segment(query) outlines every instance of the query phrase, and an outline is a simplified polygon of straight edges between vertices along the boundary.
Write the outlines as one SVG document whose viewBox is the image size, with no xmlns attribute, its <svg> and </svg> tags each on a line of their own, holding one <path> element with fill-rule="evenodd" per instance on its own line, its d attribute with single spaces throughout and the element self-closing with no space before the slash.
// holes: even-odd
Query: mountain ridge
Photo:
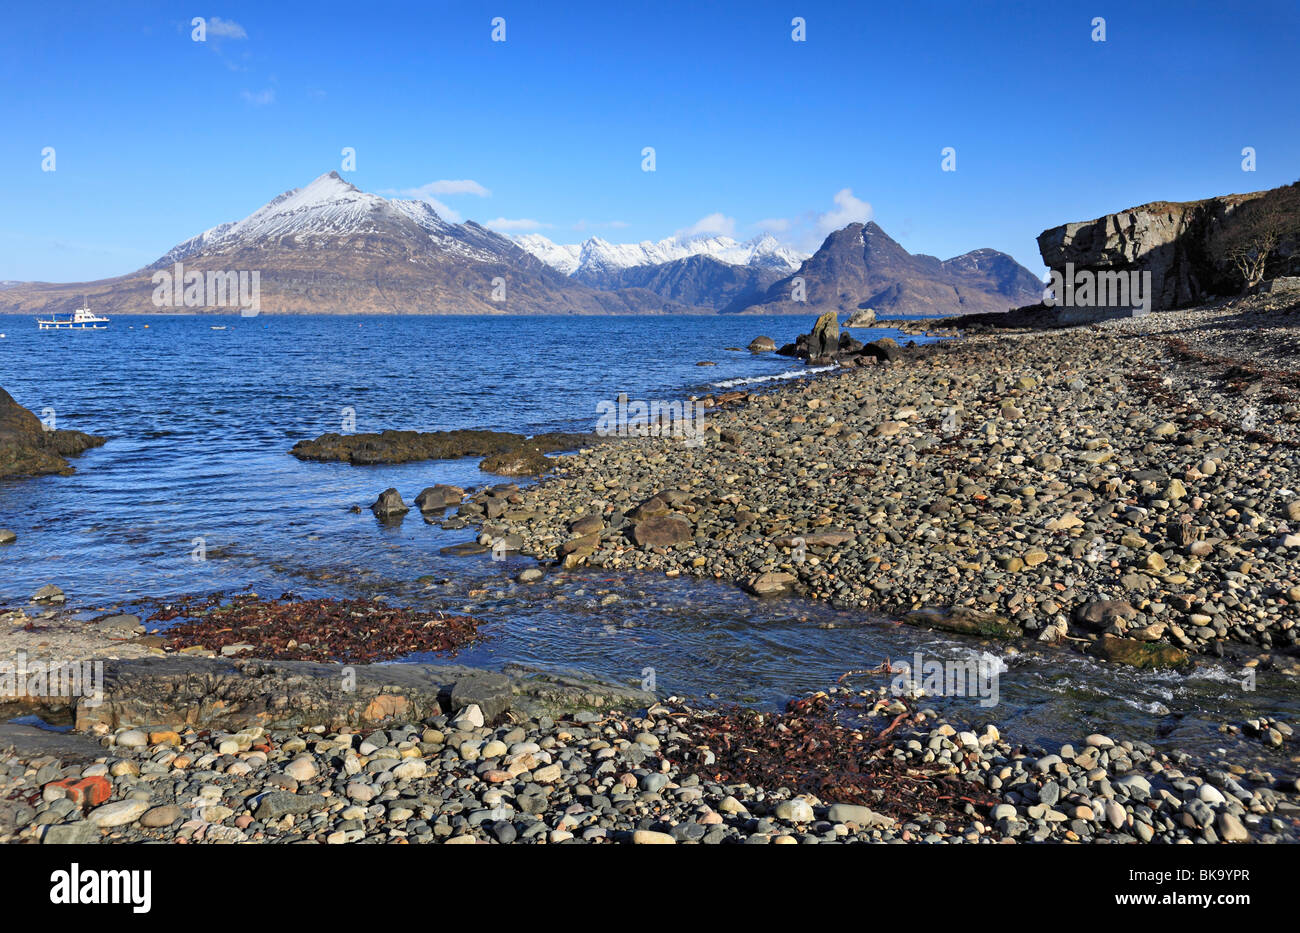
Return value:
<svg viewBox="0 0 1300 933">
<path fill-rule="evenodd" d="M 268 313 L 453 314 L 796 313 L 869 307 L 881 313 L 942 314 L 998 310 L 1039 300 L 1042 287 L 1028 270 L 997 250 L 978 249 L 947 260 L 908 252 L 872 221 L 832 232 L 813 256 L 805 256 L 765 234 L 743 242 L 727 236 L 680 236 L 620 245 L 594 236 L 580 244 L 559 245 L 538 234 L 509 237 L 472 221 L 449 223 L 425 201 L 392 199 L 364 192 L 331 170 L 303 186 L 285 191 L 239 220 L 221 223 L 181 242 L 144 268 L 113 278 L 77 283 L 5 283 L 0 290 L 0 313 L 68 314 L 86 300 L 100 313 L 231 313 L 244 309 L 201 286 L 229 273 L 258 274 L 257 309 Z M 803 280 L 807 301 L 791 300 L 796 277 Z M 164 290 L 158 281 L 183 272 L 184 281 Z"/>
<path fill-rule="evenodd" d="M 794 272 L 772 283 L 761 298 L 738 310 L 745 313 L 823 313 L 828 310 L 849 314 L 866 307 L 887 315 L 935 315 L 998 311 L 1033 303 L 1041 298 L 1043 284 L 1009 255 L 985 247 L 944 260 L 924 254 L 911 254 L 873 221 L 850 224 L 830 234 L 819 249 Z M 798 298 L 802 284 L 803 301 Z"/>
<path fill-rule="evenodd" d="M 643 289 L 598 289 L 567 278 L 504 236 L 473 222 L 452 225 L 425 202 L 388 199 L 361 191 L 331 171 L 304 186 L 283 192 L 241 220 L 219 224 L 176 245 L 153 263 L 127 275 L 82 283 L 25 283 L 2 290 L 0 310 L 21 313 L 69 313 L 86 298 L 101 313 L 190 313 L 239 311 L 235 305 L 210 303 L 208 293 L 193 305 L 157 304 L 154 278 L 183 263 L 187 279 L 233 271 L 258 272 L 260 281 L 260 310 L 270 313 L 595 314 L 658 313 L 708 313 L 709 309 L 682 305 Z"/>
</svg>

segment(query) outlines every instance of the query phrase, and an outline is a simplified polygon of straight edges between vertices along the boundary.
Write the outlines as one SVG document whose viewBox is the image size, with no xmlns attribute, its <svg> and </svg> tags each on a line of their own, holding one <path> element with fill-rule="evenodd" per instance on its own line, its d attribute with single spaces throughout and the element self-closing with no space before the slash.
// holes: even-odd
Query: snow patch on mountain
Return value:
<svg viewBox="0 0 1300 933">
<path fill-rule="evenodd" d="M 769 233 L 744 242 L 725 236 L 670 237 L 657 241 L 622 244 L 611 243 L 595 236 L 579 244 L 557 244 L 539 233 L 515 236 L 515 242 L 544 262 L 567 275 L 596 275 L 644 266 L 657 265 L 699 255 L 707 256 L 731 265 L 749 265 L 774 269 L 786 273 L 794 271 L 808 256 L 782 244 Z"/>
<path fill-rule="evenodd" d="M 525 234 L 513 237 L 514 241 L 522 248 L 548 265 L 569 276 L 578 269 L 581 260 L 582 244 L 560 245 L 539 234 Z"/>
</svg>

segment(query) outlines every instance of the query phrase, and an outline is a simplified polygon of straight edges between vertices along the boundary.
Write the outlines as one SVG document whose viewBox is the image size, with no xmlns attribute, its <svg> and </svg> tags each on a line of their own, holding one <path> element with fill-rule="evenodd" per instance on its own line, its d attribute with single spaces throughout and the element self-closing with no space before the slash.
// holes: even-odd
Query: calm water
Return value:
<svg viewBox="0 0 1300 933">
<path fill-rule="evenodd" d="M 824 687 L 842 673 L 912 656 L 955 658 L 987 650 L 975 642 L 942 638 L 885 620 L 791 600 L 759 601 L 724 585 L 587 571 L 554 574 L 535 587 L 512 580 L 530 560 L 442 557 L 438 548 L 472 538 L 472 531 L 445 531 L 413 514 L 394 527 L 348 510 L 393 485 L 408 499 L 435 481 L 471 486 L 500 482 L 469 460 L 361 468 L 299 461 L 286 453 L 297 440 L 340 429 L 347 409 L 355 412 L 356 430 L 484 428 L 525 432 L 593 429 L 597 403 L 626 391 L 631 398 L 670 400 L 727 386 L 808 377 L 801 364 L 780 357 L 727 351 L 763 334 L 785 343 L 809 326 L 809 317 L 557 318 L 511 317 L 116 317 L 107 331 L 39 333 L 30 318 L 0 317 L 0 385 L 37 414 L 52 408 L 57 425 L 107 435 L 109 443 L 75 460 L 75 476 L 0 482 L 0 525 L 18 532 L 18 543 L 0 549 L 0 605 L 21 605 L 43 583 L 59 583 L 73 605 L 90 609 L 128 607 L 141 598 L 252 587 L 265 595 L 386 595 L 405 605 L 468 610 L 488 621 L 485 642 L 459 655 L 466 664 L 578 667 L 633 682 L 653 667 L 658 690 L 774 706 L 802 690 Z M 1256 693 L 1243 694 L 1226 668 L 1209 664 L 1191 678 L 1113 671 L 1062 651 L 1015 653 L 992 647 L 1001 673 L 998 706 L 987 710 L 972 699 L 937 702 L 972 720 L 998 720 L 1029 740 L 1071 739 L 1099 728 L 1211 753 L 1222 746 L 1216 724 L 1261 712 L 1300 719 L 1300 705 L 1280 682 L 1261 675 Z M 200 538 L 208 559 L 191 559 Z M 895 333 L 854 330 L 859 339 Z"/>
</svg>

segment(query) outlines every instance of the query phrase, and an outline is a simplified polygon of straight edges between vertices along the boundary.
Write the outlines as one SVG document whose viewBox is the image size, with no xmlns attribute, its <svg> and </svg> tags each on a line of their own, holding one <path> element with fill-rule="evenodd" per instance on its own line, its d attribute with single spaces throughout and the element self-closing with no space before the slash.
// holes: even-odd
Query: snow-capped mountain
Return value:
<svg viewBox="0 0 1300 933">
<path fill-rule="evenodd" d="M 670 237 L 657 241 L 615 244 L 594 236 L 579 244 L 557 244 L 538 233 L 514 237 L 518 244 L 544 262 L 567 275 L 588 280 L 634 268 L 657 265 L 701 255 L 732 265 L 753 266 L 777 270 L 783 275 L 792 272 L 808 256 L 782 244 L 768 233 L 744 242 L 725 236 Z"/>
<path fill-rule="evenodd" d="M 386 198 L 361 191 L 332 171 L 276 197 L 241 220 L 221 223 L 175 246 L 149 267 L 114 279 L 62 285 L 30 282 L 1 290 L 0 310 L 52 313 L 72 311 L 84 295 L 104 313 L 166 313 L 233 312 L 239 309 L 198 287 L 191 293 L 187 282 L 196 272 L 206 281 L 212 274 L 230 272 L 259 273 L 261 310 L 272 313 L 487 313 L 560 314 L 701 311 L 639 287 L 598 289 L 559 272 L 509 238 L 472 222 L 454 224 L 444 220 L 427 202 Z M 183 263 L 186 301 L 178 304 L 174 296 L 159 304 L 154 280 L 162 273 L 173 273 Z"/>
<path fill-rule="evenodd" d="M 466 236 L 469 226 L 448 223 L 425 201 L 390 199 L 361 191 L 332 171 L 301 188 L 285 192 L 240 221 L 220 224 L 178 245 L 158 260 L 153 267 L 163 267 L 198 254 L 226 252 L 244 245 L 294 240 L 304 245 L 316 240 L 384 234 L 407 220 L 423 231 L 438 248 L 484 262 L 499 259 L 500 248 L 509 241 L 474 224 L 474 236 Z"/>
</svg>

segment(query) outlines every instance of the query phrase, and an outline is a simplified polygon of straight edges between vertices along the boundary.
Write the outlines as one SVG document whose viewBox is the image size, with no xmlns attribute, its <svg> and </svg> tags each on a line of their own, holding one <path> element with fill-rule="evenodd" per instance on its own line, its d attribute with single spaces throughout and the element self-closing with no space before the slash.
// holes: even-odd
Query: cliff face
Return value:
<svg viewBox="0 0 1300 933">
<path fill-rule="evenodd" d="M 1297 234 L 1300 230 L 1300 188 L 1293 186 L 1244 194 L 1235 194 L 1189 202 L 1154 202 L 1084 222 L 1068 223 L 1045 231 L 1036 239 L 1045 265 L 1064 276 L 1067 263 L 1076 271 L 1151 271 L 1152 309 L 1174 308 L 1202 302 L 1211 297 L 1239 293 L 1244 285 L 1228 254 L 1234 243 L 1246 242 L 1266 210 L 1280 217 L 1283 231 L 1270 259 L 1266 277 L 1285 274 L 1295 262 Z"/>
</svg>

